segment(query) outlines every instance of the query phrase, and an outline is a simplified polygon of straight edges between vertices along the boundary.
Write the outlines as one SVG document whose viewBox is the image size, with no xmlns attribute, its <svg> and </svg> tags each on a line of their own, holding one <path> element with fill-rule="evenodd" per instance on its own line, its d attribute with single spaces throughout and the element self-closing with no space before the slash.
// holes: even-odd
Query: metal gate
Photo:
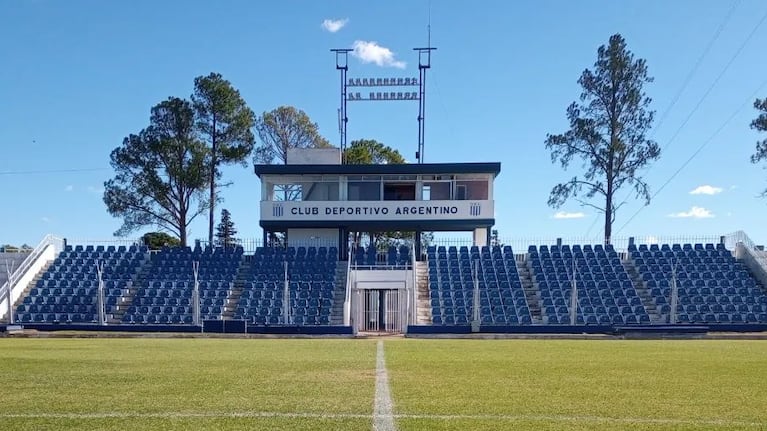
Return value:
<svg viewBox="0 0 767 431">
<path fill-rule="evenodd" d="M 405 297 L 406 289 L 358 289 L 355 294 L 356 304 L 356 331 L 369 332 L 402 333 L 407 324 L 407 302 Z"/>
</svg>

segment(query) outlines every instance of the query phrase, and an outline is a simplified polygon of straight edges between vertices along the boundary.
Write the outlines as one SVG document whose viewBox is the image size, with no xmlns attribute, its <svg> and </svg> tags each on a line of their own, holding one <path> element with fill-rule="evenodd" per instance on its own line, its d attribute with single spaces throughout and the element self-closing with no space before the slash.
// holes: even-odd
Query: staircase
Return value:
<svg viewBox="0 0 767 431">
<path fill-rule="evenodd" d="M 222 313 L 222 320 L 232 320 L 246 284 L 250 280 L 251 274 L 251 263 L 249 257 L 243 256 L 239 267 L 228 296 Z"/>
<path fill-rule="evenodd" d="M 0 253 L 0 286 L 2 286 L 8 281 L 7 272 L 8 269 L 14 270 L 18 269 L 23 262 L 31 253 L 4 253 Z"/>
<path fill-rule="evenodd" d="M 541 309 L 540 294 L 533 280 L 531 270 L 527 263 L 527 259 L 523 260 L 516 260 L 516 266 L 525 295 L 531 315 L 533 325 L 544 324 L 543 314 Z"/>
<path fill-rule="evenodd" d="M 633 260 L 629 257 L 622 262 L 627 272 L 630 277 L 636 291 L 641 300 L 643 305 L 649 316 L 651 324 L 662 324 L 667 323 L 669 315 L 661 314 L 654 302 L 652 297 L 640 275 Z"/>
<path fill-rule="evenodd" d="M 428 269 L 426 261 L 417 261 L 415 266 L 416 276 L 416 295 L 417 299 L 416 306 L 416 325 L 428 325 L 432 324 L 432 312 L 430 300 L 430 295 L 428 281 Z"/>
<path fill-rule="evenodd" d="M 38 281 L 42 279 L 42 275 L 46 272 L 53 263 L 53 260 L 44 265 L 40 271 L 39 271 L 28 285 L 24 287 L 24 289 L 19 296 L 15 302 L 13 306 L 14 310 L 18 307 L 18 305 L 22 304 L 25 297 L 27 297 L 33 287 L 36 286 Z M 3 285 L 7 280 L 7 276 L 4 276 L 4 278 L 0 279 L 0 285 Z M 5 316 L 0 322 L 7 323 L 7 316 Z M 6 310 L 0 310 L 0 313 L 8 311 Z"/>
<path fill-rule="evenodd" d="M 347 261 L 339 261 L 336 268 L 335 281 L 335 286 L 332 307 L 330 317 L 330 325 L 344 325 L 344 304 L 346 297 L 347 269 Z"/>
<path fill-rule="evenodd" d="M 138 289 L 144 285 L 149 271 L 152 265 L 151 260 L 148 253 L 145 258 L 142 260 L 137 272 L 131 276 L 131 280 L 128 284 L 126 292 L 119 298 L 119 302 L 114 313 L 107 314 L 107 324 L 122 324 L 123 317 L 127 310 L 131 306 Z"/>
<path fill-rule="evenodd" d="M 30 254 L 31 253 L 19 253 L 15 252 L 11 253 L 0 253 L 0 288 L 8 282 L 8 271 L 9 269 L 13 271 L 17 270 L 19 267 Z M 22 302 L 24 297 L 28 294 L 31 287 L 35 285 L 40 275 L 42 272 L 36 276 L 35 280 L 27 286 L 14 304 L 14 309 Z M 0 311 L 1 318 L 0 322 L 8 323 L 7 308 Z M 48 265 L 44 268 L 47 269 Z"/>
</svg>

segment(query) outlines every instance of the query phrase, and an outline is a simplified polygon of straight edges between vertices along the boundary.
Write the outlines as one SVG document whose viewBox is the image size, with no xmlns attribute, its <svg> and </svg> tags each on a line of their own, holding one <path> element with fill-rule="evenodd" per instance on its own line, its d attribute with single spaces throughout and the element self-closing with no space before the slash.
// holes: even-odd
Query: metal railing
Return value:
<svg viewBox="0 0 767 431">
<path fill-rule="evenodd" d="M 414 268 L 413 264 L 417 258 L 415 255 L 415 242 L 406 240 L 400 240 L 399 244 L 395 246 L 398 254 L 401 246 L 406 246 L 410 251 L 410 260 L 406 262 L 391 264 L 389 262 L 388 246 L 379 248 L 375 251 L 375 257 L 372 263 L 367 263 L 368 251 L 369 247 L 361 247 L 355 244 L 349 245 L 350 253 L 350 260 L 353 260 L 353 266 L 355 270 L 406 270 Z M 359 248 L 362 248 L 365 252 L 365 263 L 361 264 L 357 263 L 356 255 Z"/>
<path fill-rule="evenodd" d="M 743 244 L 744 248 L 758 261 L 762 264 L 765 269 L 767 269 L 767 255 L 763 254 L 763 250 L 751 240 L 749 236 L 743 231 L 737 231 L 725 237 L 725 246 L 729 249 L 734 249 L 739 244 Z"/>
<path fill-rule="evenodd" d="M 352 254 L 353 247 L 349 247 L 347 263 L 346 276 L 345 296 L 344 305 L 344 324 L 348 326 L 352 324 L 351 320 L 352 280 L 351 281 L 352 276 L 351 272 Z"/>
<path fill-rule="evenodd" d="M 751 268 L 762 284 L 767 283 L 767 254 L 751 240 L 745 232 L 741 231 L 737 231 L 725 237 L 725 246 L 730 250 L 735 252 L 736 258 L 743 260 L 748 264 L 755 266 Z M 746 256 L 738 255 L 745 250 Z"/>
<path fill-rule="evenodd" d="M 54 246 L 57 255 L 64 247 L 64 240 L 49 234 L 44 237 L 43 239 L 31 252 L 14 271 L 11 275 L 10 279 L 0 286 L 0 298 L 7 298 L 9 289 L 12 292 L 19 280 L 21 280 L 27 272 L 40 257 L 48 246 Z M 9 284 L 13 281 L 14 285 Z"/>
<path fill-rule="evenodd" d="M 724 237 L 725 241 L 734 234 L 726 235 L 688 235 L 672 236 L 638 235 L 613 238 L 611 243 L 616 252 L 626 252 L 631 241 L 636 245 L 669 244 L 704 244 L 711 243 L 715 244 L 721 242 Z M 543 237 L 500 238 L 496 242 L 489 245 L 511 246 L 514 252 L 520 254 L 526 253 L 529 246 L 554 245 L 587 245 L 603 244 L 605 238 L 592 236 L 576 237 Z M 472 238 L 436 238 L 428 245 L 439 247 L 470 247 L 474 245 Z M 731 250 L 734 246 L 734 242 L 727 248 Z"/>
<path fill-rule="evenodd" d="M 280 248 L 284 249 L 290 247 L 296 248 L 301 247 L 316 247 L 314 248 L 324 247 L 328 248 L 333 247 L 339 247 L 338 240 L 318 239 L 292 240 L 289 239 L 287 244 L 283 243 L 277 244 L 264 244 L 262 239 L 250 238 L 245 238 L 243 239 L 239 239 L 234 246 L 242 247 L 245 253 L 253 253 L 260 248 Z M 200 247 L 205 247 L 210 243 L 206 240 L 196 240 L 189 245 L 194 248 L 199 242 Z M 217 245 L 214 240 L 214 246 L 219 246 L 218 243 Z"/>
<path fill-rule="evenodd" d="M 415 242 L 411 246 L 411 269 L 412 283 L 410 291 L 408 293 L 408 298 L 407 311 L 408 315 L 407 324 L 411 325 L 415 325 L 417 322 L 418 290 L 417 264 L 418 262 L 415 250 Z"/>
<path fill-rule="evenodd" d="M 143 245 L 142 239 L 99 239 L 77 238 L 66 238 L 66 243 L 74 247 L 78 245 L 89 246 L 87 245 L 100 246 L 124 246 L 129 247 L 135 245 Z"/>
</svg>

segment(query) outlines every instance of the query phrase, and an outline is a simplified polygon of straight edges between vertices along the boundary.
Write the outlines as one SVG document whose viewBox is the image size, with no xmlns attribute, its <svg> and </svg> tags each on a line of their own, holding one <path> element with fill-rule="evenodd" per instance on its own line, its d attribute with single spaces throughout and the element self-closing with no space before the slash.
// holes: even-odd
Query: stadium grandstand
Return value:
<svg viewBox="0 0 767 431">
<path fill-rule="evenodd" d="M 193 246 L 150 250 L 144 245 L 71 244 L 50 235 L 33 250 L 0 255 L 3 267 L 0 308 L 4 324 L 45 329 L 326 333 L 583 332 L 605 333 L 625 330 L 686 328 L 755 331 L 767 329 L 767 258 L 742 232 L 701 242 L 640 243 L 633 239 L 609 245 L 556 241 L 513 246 L 500 244 L 489 235 L 495 222 L 493 184 L 500 171 L 500 163 L 468 163 L 396 165 L 341 165 L 339 149 L 292 150 L 288 165 L 255 165 L 262 186 L 260 223 L 264 236 L 256 247 L 212 247 L 198 242 Z M 421 233 L 428 232 L 471 232 L 470 244 L 424 244 Z M 410 237 L 381 246 L 371 239 L 376 232 L 410 232 Z M 290 190 L 297 198 L 282 200 L 283 191 Z"/>
</svg>

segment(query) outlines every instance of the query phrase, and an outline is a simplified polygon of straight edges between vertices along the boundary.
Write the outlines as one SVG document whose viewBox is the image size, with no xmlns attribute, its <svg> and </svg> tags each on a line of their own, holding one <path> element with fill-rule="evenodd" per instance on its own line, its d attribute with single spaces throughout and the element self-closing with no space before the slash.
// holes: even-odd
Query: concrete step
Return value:
<svg viewBox="0 0 767 431">
<path fill-rule="evenodd" d="M 427 262 L 424 261 L 416 262 L 415 270 L 416 272 L 416 287 L 418 300 L 416 306 L 416 324 L 423 325 L 432 323 L 432 313 L 428 281 L 428 267 Z"/>
<path fill-rule="evenodd" d="M 666 323 L 662 316 L 659 312 L 650 293 L 636 268 L 636 266 L 630 256 L 629 254 L 622 262 L 643 305 L 648 314 L 651 324 Z"/>
<path fill-rule="evenodd" d="M 344 304 L 346 297 L 347 270 L 348 266 L 346 261 L 339 261 L 336 268 L 336 272 L 333 304 L 331 308 L 330 321 L 330 325 L 344 325 Z"/>
<path fill-rule="evenodd" d="M 532 278 L 531 271 L 527 264 L 527 260 L 515 260 L 517 271 L 519 274 L 520 280 L 526 299 L 533 323 L 534 324 L 542 324 L 544 320 L 544 314 L 541 307 L 540 300 L 541 302 L 540 293 Z"/>
</svg>

